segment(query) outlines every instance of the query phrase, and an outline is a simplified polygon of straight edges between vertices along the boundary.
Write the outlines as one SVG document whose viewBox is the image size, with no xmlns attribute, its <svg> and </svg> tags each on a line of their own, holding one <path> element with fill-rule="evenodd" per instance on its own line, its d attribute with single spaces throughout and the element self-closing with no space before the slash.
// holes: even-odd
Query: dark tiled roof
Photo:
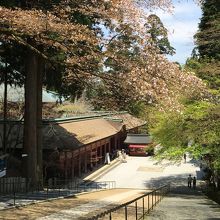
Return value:
<svg viewBox="0 0 220 220">
<path fill-rule="evenodd" d="M 75 117 L 73 120 L 69 119 L 65 121 L 66 120 L 51 121 L 43 125 L 43 149 L 73 149 L 114 135 L 118 133 L 125 125 L 127 130 L 141 126 L 146 123 L 132 116 L 127 113 L 122 114 L 117 114 L 106 119 L 102 117 L 96 117 L 92 118 L 87 117 L 75 120 Z M 12 130 L 10 137 L 10 141 L 14 147 L 16 140 L 19 140 L 20 144 L 15 147 L 22 148 L 23 124 L 14 122 Z M 3 126 L 0 122 L 0 134 L 3 130 Z M 19 136 L 17 139 L 18 133 L 19 130 Z"/>
<path fill-rule="evenodd" d="M 150 135 L 144 134 L 127 134 L 126 141 L 125 139 L 124 143 L 129 144 L 147 144 L 152 143 L 152 137 Z"/>
<path fill-rule="evenodd" d="M 80 143 L 85 145 L 86 144 L 91 143 L 96 141 L 113 135 L 117 133 L 120 130 L 116 129 L 111 123 L 102 118 L 98 118 L 100 119 L 87 120 L 83 121 L 79 121 L 67 123 L 60 123 L 59 126 L 67 132 L 76 138 L 79 142 Z"/>
</svg>

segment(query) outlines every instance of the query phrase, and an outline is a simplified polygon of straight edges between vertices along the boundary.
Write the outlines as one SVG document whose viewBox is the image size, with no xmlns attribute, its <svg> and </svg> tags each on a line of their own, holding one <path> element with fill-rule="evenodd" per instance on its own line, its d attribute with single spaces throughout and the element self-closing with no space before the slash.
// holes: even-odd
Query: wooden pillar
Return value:
<svg viewBox="0 0 220 220">
<path fill-rule="evenodd" d="M 90 169 L 93 169 L 92 154 L 92 145 L 90 145 L 89 156 L 89 163 Z"/>
<path fill-rule="evenodd" d="M 103 159 L 103 148 L 102 150 L 103 146 L 102 144 L 100 147 L 100 163 L 102 163 Z"/>
<path fill-rule="evenodd" d="M 117 148 L 118 140 L 118 136 L 116 134 L 115 138 L 114 149 L 112 150 L 116 150 Z"/>
<path fill-rule="evenodd" d="M 97 163 L 100 164 L 101 150 L 101 145 L 102 147 L 101 143 L 103 142 L 98 142 L 100 143 L 96 146 L 98 146 L 97 149 L 97 161 L 98 159 Z"/>
<path fill-rule="evenodd" d="M 64 173 L 65 181 L 68 177 L 67 172 L 67 162 L 68 164 L 67 157 L 67 153 L 65 150 L 64 155 L 64 159 L 65 157 L 64 162 Z"/>
<path fill-rule="evenodd" d="M 78 164 L 78 174 L 80 178 L 81 174 L 81 164 L 82 162 L 81 153 L 79 149 L 78 154 L 79 152 L 78 156 L 79 155 L 78 159 L 79 157 Z"/>
<path fill-rule="evenodd" d="M 74 156 L 74 151 L 72 151 L 71 165 L 71 178 L 74 179 L 74 174 L 75 176 L 74 169 L 75 164 L 74 161 L 75 163 Z"/>
<path fill-rule="evenodd" d="M 110 146 L 111 142 L 107 143 L 107 152 L 110 152 Z"/>
<path fill-rule="evenodd" d="M 87 152 L 85 148 L 84 162 L 85 169 L 85 173 L 87 173 Z"/>
<path fill-rule="evenodd" d="M 98 153 L 97 155 L 98 148 L 98 144 L 97 141 L 95 145 L 96 145 L 95 149 L 96 155 L 95 159 L 96 157 L 95 162 L 95 166 L 97 166 L 98 162 L 97 164 L 97 159 Z"/>
<path fill-rule="evenodd" d="M 104 144 L 104 157 L 106 155 L 107 151 L 107 144 L 108 143 Z"/>
<path fill-rule="evenodd" d="M 105 158 L 104 147 L 104 143 L 101 147 L 102 157 L 102 162 L 104 162 Z"/>
<path fill-rule="evenodd" d="M 85 171 L 85 152 L 82 153 L 81 151 L 81 172 L 84 173 Z"/>
</svg>

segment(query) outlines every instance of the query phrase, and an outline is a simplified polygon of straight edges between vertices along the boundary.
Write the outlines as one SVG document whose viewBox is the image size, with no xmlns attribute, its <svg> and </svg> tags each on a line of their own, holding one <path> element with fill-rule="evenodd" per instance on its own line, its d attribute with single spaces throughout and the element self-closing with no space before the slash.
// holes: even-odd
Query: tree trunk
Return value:
<svg viewBox="0 0 220 220">
<path fill-rule="evenodd" d="M 7 90 L 8 80 L 7 63 L 5 63 L 4 81 L 4 100 L 3 113 L 4 111 L 3 116 L 3 152 L 6 153 L 7 149 L 7 140 L 6 136 L 7 126 L 8 125 L 7 120 Z"/>
<path fill-rule="evenodd" d="M 42 179 L 42 118 L 42 80 L 43 64 L 43 60 L 37 55 L 33 51 L 29 51 L 26 60 L 27 60 L 26 67 L 25 95 L 25 104 L 24 127 L 24 153 L 23 158 L 25 167 L 23 167 L 24 175 L 26 177 L 29 179 L 31 187 L 35 188 L 35 187 L 39 186 L 39 183 Z"/>
<path fill-rule="evenodd" d="M 38 177 L 42 185 L 43 175 L 43 171 L 42 148 L 42 109 L 42 82 L 44 70 L 44 59 L 40 57 L 38 57 L 38 66 L 37 85 L 37 165 Z"/>
<path fill-rule="evenodd" d="M 24 125 L 24 153 L 23 158 L 25 161 L 25 169 L 22 171 L 25 171 L 25 175 L 29 180 L 32 188 L 36 186 L 34 185 L 38 182 L 37 167 L 37 112 L 37 83 L 38 58 L 34 52 L 29 50 L 28 55 L 26 59 L 27 63 L 26 64 L 26 70 L 25 93 L 25 102 Z"/>
</svg>

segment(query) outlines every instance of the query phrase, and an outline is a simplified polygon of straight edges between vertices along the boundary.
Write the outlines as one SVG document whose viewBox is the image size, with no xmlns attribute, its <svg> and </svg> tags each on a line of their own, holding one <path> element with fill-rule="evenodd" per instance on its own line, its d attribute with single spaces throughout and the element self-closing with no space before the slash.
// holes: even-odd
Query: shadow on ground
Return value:
<svg viewBox="0 0 220 220">
<path fill-rule="evenodd" d="M 146 187 L 152 189 L 160 187 L 164 185 L 170 184 L 171 188 L 171 193 L 174 193 L 191 195 L 197 194 L 198 189 L 200 190 L 198 185 L 196 190 L 187 187 L 187 179 L 189 174 L 187 173 L 183 173 L 185 174 L 172 175 L 168 176 L 164 176 L 153 178 L 149 181 L 147 181 L 144 183 Z M 198 184 L 198 183 L 201 179 L 201 173 L 199 172 L 197 172 L 197 186 Z"/>
</svg>

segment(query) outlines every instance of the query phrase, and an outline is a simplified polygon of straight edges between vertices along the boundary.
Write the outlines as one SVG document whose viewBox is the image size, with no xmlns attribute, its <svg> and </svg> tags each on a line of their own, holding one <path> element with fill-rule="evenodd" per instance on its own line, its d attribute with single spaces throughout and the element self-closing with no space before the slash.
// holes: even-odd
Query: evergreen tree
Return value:
<svg viewBox="0 0 220 220">
<path fill-rule="evenodd" d="M 169 41 L 168 38 L 167 30 L 164 26 L 162 22 L 158 16 L 154 14 L 152 14 L 148 17 L 148 21 L 145 25 L 145 26 L 147 29 L 147 33 L 149 33 L 151 37 L 152 41 L 152 44 L 157 48 L 158 48 L 160 53 L 163 54 L 168 54 L 172 55 L 175 54 L 175 49 L 171 46 Z"/>
<path fill-rule="evenodd" d="M 190 70 L 195 72 L 198 77 L 205 81 L 213 95 L 219 96 L 220 90 L 219 91 L 220 85 L 220 24 L 220 5 L 218 0 L 205 0 L 202 5 L 202 12 L 203 12 L 200 24 L 199 25 L 199 30 L 194 37 L 196 41 L 196 47 L 193 51 L 193 55 L 192 58 L 188 59 L 186 63 L 186 68 Z"/>
<path fill-rule="evenodd" d="M 216 59 L 220 60 L 220 5 L 219 0 L 205 0 L 202 5 L 202 12 L 203 12 L 200 24 L 199 25 L 199 30 L 195 37 L 197 47 L 200 57 L 207 57 Z"/>
</svg>

